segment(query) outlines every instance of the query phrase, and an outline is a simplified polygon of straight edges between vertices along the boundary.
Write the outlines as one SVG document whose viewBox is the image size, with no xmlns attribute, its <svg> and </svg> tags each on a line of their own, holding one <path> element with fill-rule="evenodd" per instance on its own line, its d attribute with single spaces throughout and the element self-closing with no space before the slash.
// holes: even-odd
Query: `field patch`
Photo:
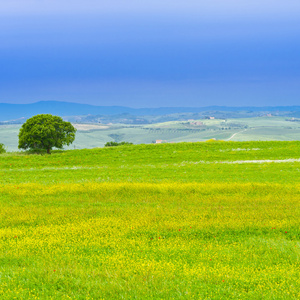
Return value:
<svg viewBox="0 0 300 300">
<path fill-rule="evenodd" d="M 278 299 L 297 299 L 299 292 L 300 245 L 299 241 L 300 199 L 300 185 L 260 184 L 190 184 L 167 183 L 163 184 L 139 183 L 91 183 L 87 184 L 68 184 L 44 185 L 38 184 L 0 185 L 1 214 L 0 245 L 1 276 L 0 293 L 2 299 L 8 299 L 17 293 L 21 297 L 36 298 L 52 297 L 56 299 L 88 299 L 111 298 L 116 299 L 132 297 L 138 299 L 150 296 L 154 298 L 188 298 L 192 297 L 218 299 L 228 297 L 244 299 L 257 298 L 264 292 L 264 299 L 272 299 L 275 293 Z"/>
<path fill-rule="evenodd" d="M 109 128 L 109 126 L 102 125 L 88 124 L 74 124 L 74 127 L 79 131 L 84 131 L 97 130 L 101 130 Z"/>
</svg>

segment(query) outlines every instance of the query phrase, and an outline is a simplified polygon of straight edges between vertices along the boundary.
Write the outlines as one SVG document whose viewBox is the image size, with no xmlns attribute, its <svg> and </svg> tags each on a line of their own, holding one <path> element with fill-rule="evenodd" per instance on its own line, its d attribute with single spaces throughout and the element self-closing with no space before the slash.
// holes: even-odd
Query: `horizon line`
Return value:
<svg viewBox="0 0 300 300">
<path fill-rule="evenodd" d="M 135 107 L 116 105 L 98 105 L 79 102 L 60 101 L 56 100 L 42 100 L 38 101 L 29 103 L 14 103 L 0 102 L 0 105 L 4 104 L 7 105 L 31 105 L 41 103 L 54 103 L 52 102 L 58 103 L 69 104 L 84 105 L 98 107 L 118 107 L 134 109 L 138 110 L 139 109 L 150 109 L 171 108 L 182 108 L 186 109 L 191 108 L 212 108 L 212 107 L 216 108 L 220 107 L 233 108 L 264 108 L 289 107 L 299 107 L 300 109 L 300 105 L 276 105 L 254 106 L 232 106 L 220 105 L 198 106 L 170 106 L 148 107 Z"/>
</svg>

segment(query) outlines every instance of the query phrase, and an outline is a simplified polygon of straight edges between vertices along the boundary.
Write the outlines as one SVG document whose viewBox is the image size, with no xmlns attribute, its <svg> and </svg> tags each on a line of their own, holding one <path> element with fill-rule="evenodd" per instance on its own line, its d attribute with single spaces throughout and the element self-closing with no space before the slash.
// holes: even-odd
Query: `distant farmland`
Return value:
<svg viewBox="0 0 300 300">
<path fill-rule="evenodd" d="M 203 141 L 214 138 L 218 140 L 246 141 L 265 140 L 279 140 L 283 141 L 296 140 L 300 140 L 300 122 L 295 121 L 291 122 L 291 118 L 279 117 L 259 117 L 255 118 L 233 119 L 222 120 L 220 119 L 211 120 L 177 121 L 167 122 L 154 124 L 138 125 L 114 124 L 74 124 L 78 129 L 75 142 L 68 149 L 78 149 L 99 147 L 103 147 L 106 142 L 111 141 L 127 141 L 136 144 L 148 144 L 160 140 L 168 142 L 190 142 Z M 9 151 L 16 151 L 18 143 L 18 132 L 21 125 L 0 125 L 0 142 L 5 144 Z"/>
</svg>

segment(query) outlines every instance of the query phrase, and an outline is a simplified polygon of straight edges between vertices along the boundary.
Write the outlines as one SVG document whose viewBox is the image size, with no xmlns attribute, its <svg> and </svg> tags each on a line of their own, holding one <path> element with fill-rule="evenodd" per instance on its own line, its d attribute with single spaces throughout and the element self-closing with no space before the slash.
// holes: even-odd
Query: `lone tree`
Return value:
<svg viewBox="0 0 300 300">
<path fill-rule="evenodd" d="M 18 149 L 43 149 L 47 150 L 47 153 L 50 154 L 50 150 L 54 147 L 62 149 L 64 145 L 70 145 L 74 141 L 76 129 L 72 125 L 70 122 L 66 122 L 60 117 L 49 114 L 41 114 L 33 117 L 27 120 L 22 126 L 19 133 L 19 142 Z"/>
</svg>

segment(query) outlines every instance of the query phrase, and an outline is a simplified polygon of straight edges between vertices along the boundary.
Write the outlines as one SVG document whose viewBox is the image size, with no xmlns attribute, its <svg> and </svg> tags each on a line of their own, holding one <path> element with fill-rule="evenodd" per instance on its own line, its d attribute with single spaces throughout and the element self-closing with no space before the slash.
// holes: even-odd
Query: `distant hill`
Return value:
<svg viewBox="0 0 300 300">
<path fill-rule="evenodd" d="M 7 121 L 21 123 L 27 119 L 37 114 L 43 114 L 47 113 L 62 116 L 73 116 L 96 115 L 104 116 L 109 115 L 114 115 L 129 114 L 133 116 L 159 116 L 184 113 L 198 113 L 205 112 L 209 113 L 216 112 L 237 112 L 260 113 L 273 113 L 286 112 L 286 116 L 298 116 L 300 113 L 300 106 L 264 107 L 231 107 L 221 106 L 199 107 L 172 107 L 150 108 L 141 108 L 137 109 L 119 106 L 95 106 L 91 105 L 56 101 L 43 101 L 30 104 L 14 104 L 0 103 L 0 121 Z"/>
</svg>

